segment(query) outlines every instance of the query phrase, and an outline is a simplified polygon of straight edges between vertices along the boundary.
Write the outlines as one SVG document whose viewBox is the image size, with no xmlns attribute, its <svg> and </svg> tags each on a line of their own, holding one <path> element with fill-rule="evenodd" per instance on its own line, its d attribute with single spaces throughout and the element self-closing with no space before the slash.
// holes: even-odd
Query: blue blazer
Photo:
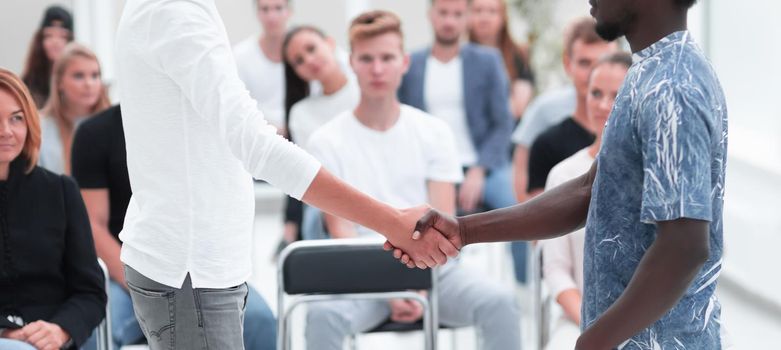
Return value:
<svg viewBox="0 0 781 350">
<path fill-rule="evenodd" d="M 489 170 L 494 170 L 509 163 L 509 153 L 510 141 L 513 125 L 509 102 L 509 83 L 498 50 L 473 44 L 466 44 L 461 47 L 460 54 L 463 65 L 464 108 L 471 137 L 478 155 L 478 164 Z M 425 90 L 426 62 L 431 53 L 431 48 L 426 48 L 412 53 L 409 70 L 405 75 L 397 94 L 401 102 L 426 111 Z"/>
</svg>

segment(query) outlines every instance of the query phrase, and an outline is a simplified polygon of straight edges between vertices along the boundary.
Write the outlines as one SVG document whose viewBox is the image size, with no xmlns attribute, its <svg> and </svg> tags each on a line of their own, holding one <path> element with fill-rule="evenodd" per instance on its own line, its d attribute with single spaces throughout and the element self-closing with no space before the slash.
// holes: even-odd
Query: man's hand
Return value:
<svg viewBox="0 0 781 350">
<path fill-rule="evenodd" d="M 58 350 L 71 338 L 59 325 L 43 321 L 37 321 L 31 323 L 20 329 L 25 338 L 24 341 L 34 346 L 39 350 Z"/>
<path fill-rule="evenodd" d="M 394 299 L 388 302 L 391 308 L 391 320 L 395 322 L 406 323 L 413 323 L 419 320 L 423 315 L 423 307 L 417 301 L 410 299 Z"/>
<path fill-rule="evenodd" d="M 459 189 L 458 198 L 459 206 L 463 212 L 473 212 L 477 207 L 481 200 L 482 196 L 485 177 L 485 170 L 480 167 L 470 167 L 465 176 L 464 180 Z"/>
<path fill-rule="evenodd" d="M 453 248 L 460 250 L 463 246 L 463 240 L 460 234 L 459 222 L 453 217 L 443 213 L 435 209 L 429 209 L 417 222 L 412 238 L 415 241 L 428 239 L 433 236 L 438 238 L 444 236 Z M 398 259 L 409 267 L 412 268 L 418 265 L 414 257 L 410 256 L 407 251 L 396 246 L 390 242 L 385 242 L 384 249 L 388 251 L 393 250 L 394 257 Z M 455 258 L 456 254 L 452 255 L 447 255 Z"/>
<path fill-rule="evenodd" d="M 429 215 L 430 208 L 427 206 L 420 206 L 418 207 L 401 210 L 402 231 L 395 235 L 389 235 L 387 246 L 391 246 L 404 252 L 407 257 L 407 267 L 417 267 L 423 269 L 445 264 L 447 261 L 447 257 L 455 257 L 458 253 L 458 248 L 452 244 L 450 240 L 435 232 L 423 236 L 409 233 L 418 227 L 419 220 L 424 220 L 424 214 Z"/>
</svg>

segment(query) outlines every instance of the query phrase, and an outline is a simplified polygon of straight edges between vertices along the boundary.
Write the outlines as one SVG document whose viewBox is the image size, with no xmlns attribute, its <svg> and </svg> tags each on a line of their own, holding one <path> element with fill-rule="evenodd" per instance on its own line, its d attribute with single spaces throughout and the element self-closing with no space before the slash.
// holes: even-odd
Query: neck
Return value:
<svg viewBox="0 0 781 350">
<path fill-rule="evenodd" d="M 582 128 L 587 128 L 588 122 L 588 117 L 586 111 L 586 107 L 585 98 L 578 97 L 576 109 L 573 118 Z"/>
<path fill-rule="evenodd" d="M 0 164 L 0 181 L 4 181 L 8 179 L 10 170 L 10 162 L 3 162 L 1 163 Z"/>
<path fill-rule="evenodd" d="M 260 37 L 260 46 L 262 51 L 267 58 L 271 61 L 277 63 L 281 62 L 282 58 L 282 46 L 284 37 L 279 35 L 272 35 L 265 33 Z"/>
<path fill-rule="evenodd" d="M 495 35 L 493 36 L 481 38 L 478 42 L 479 44 L 492 47 L 499 48 L 500 44 L 500 40 L 499 35 Z"/>
<path fill-rule="evenodd" d="M 591 157 L 595 159 L 596 159 L 598 153 L 601 146 L 601 135 L 597 135 L 595 142 L 589 147 L 588 152 Z"/>
<path fill-rule="evenodd" d="M 458 43 L 451 45 L 447 45 L 437 42 L 434 43 L 431 53 L 433 57 L 442 62 L 447 62 L 459 55 L 460 49 L 460 44 Z"/>
<path fill-rule="evenodd" d="M 323 87 L 323 91 L 324 95 L 331 95 L 337 92 L 345 86 L 348 82 L 346 75 L 338 68 L 336 68 L 335 71 L 326 78 L 321 81 Z"/>
<path fill-rule="evenodd" d="M 664 7 L 653 13 L 649 13 L 637 19 L 626 33 L 626 38 L 630 46 L 633 53 L 639 52 L 655 43 L 665 37 L 677 31 L 682 31 L 687 29 L 687 10 L 673 9 Z"/>
<path fill-rule="evenodd" d="M 355 116 L 362 124 L 371 129 L 381 131 L 386 131 L 395 125 L 399 118 L 400 112 L 400 104 L 395 94 L 390 96 L 374 97 L 362 96 L 359 104 L 354 111 Z"/>
<path fill-rule="evenodd" d="M 63 115 L 65 118 L 65 122 L 71 126 L 75 123 L 78 119 L 88 115 L 92 112 L 90 107 L 76 106 L 65 106 Z"/>
</svg>

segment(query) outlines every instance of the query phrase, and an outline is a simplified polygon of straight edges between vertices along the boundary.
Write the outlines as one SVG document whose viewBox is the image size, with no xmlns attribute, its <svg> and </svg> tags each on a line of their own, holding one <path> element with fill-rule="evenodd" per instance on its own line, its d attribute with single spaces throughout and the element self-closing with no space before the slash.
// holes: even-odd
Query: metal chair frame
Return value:
<svg viewBox="0 0 781 350">
<path fill-rule="evenodd" d="M 300 250 L 327 247 L 337 250 L 352 247 L 374 247 L 378 250 L 382 251 L 382 244 L 377 242 L 363 239 L 340 239 L 336 240 L 312 240 L 295 242 L 284 249 L 280 254 L 278 264 L 278 329 L 277 350 L 290 350 L 292 345 L 291 318 L 292 312 L 300 305 L 313 302 L 324 301 L 355 300 L 388 300 L 401 298 L 417 300 L 424 308 L 423 323 L 423 328 L 425 339 L 425 350 L 436 350 L 438 316 L 436 287 L 437 283 L 435 270 L 429 270 L 431 278 L 431 287 L 426 297 L 411 291 L 397 291 L 370 293 L 313 294 L 305 293 L 288 296 L 285 286 L 284 275 L 286 261 L 291 254 Z M 286 303 L 287 298 L 292 299 Z"/>
<path fill-rule="evenodd" d="M 112 350 L 112 339 L 110 323 L 110 311 L 109 304 L 107 301 L 106 306 L 105 317 L 98 326 L 96 335 L 97 343 L 97 350 Z M 109 297 L 110 283 L 108 271 L 107 267 L 103 261 L 98 257 L 98 263 L 102 271 L 104 278 L 104 287 L 107 298 Z"/>
</svg>

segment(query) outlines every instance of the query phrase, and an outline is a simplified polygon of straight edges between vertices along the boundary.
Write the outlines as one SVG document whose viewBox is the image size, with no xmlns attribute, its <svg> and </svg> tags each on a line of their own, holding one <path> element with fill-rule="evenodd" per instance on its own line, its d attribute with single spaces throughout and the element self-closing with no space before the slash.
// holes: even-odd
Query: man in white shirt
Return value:
<svg viewBox="0 0 781 350">
<path fill-rule="evenodd" d="M 237 44 L 233 49 L 239 76 L 250 92 L 250 96 L 258 102 L 258 107 L 263 113 L 267 121 L 285 134 L 284 107 L 285 80 L 282 59 L 282 45 L 291 13 L 288 0 L 256 0 L 256 16 L 262 28 L 262 35 L 253 35 Z"/>
<path fill-rule="evenodd" d="M 281 137 L 265 120 L 239 78 L 223 24 L 213 0 L 128 0 L 117 31 L 117 54 L 129 177 L 133 193 L 120 237 L 123 242 L 121 260 L 126 266 L 126 278 L 138 319 L 151 348 L 193 349 L 205 345 L 217 349 L 242 349 L 242 319 L 247 279 L 251 273 L 251 238 L 254 207 L 253 175 L 316 207 L 379 231 L 414 255 L 422 268 L 446 261 L 446 254 L 456 255 L 455 248 L 440 236 L 430 235 L 433 239 L 422 244 L 410 241 L 409 237 L 425 208 L 398 210 L 360 193 L 321 168 L 318 161 Z"/>
<path fill-rule="evenodd" d="M 395 206 L 406 206 L 428 202 L 434 207 L 450 213 L 455 212 L 455 183 L 460 182 L 463 175 L 452 133 L 446 123 L 416 108 L 398 103 L 396 91 L 410 62 L 403 50 L 403 40 L 398 17 L 387 11 L 372 11 L 358 16 L 349 28 L 352 48 L 351 62 L 361 89 L 361 99 L 356 109 L 343 112 L 314 133 L 309 142 L 309 150 L 335 175 L 378 199 Z M 455 327 L 476 326 L 483 338 L 482 350 L 520 349 L 519 309 L 511 289 L 502 287 L 452 262 L 439 269 L 439 318 L 442 324 Z M 308 349 L 341 350 L 345 336 L 372 329 L 390 318 L 396 322 L 416 322 L 422 315 L 422 308 L 414 301 L 394 300 L 389 303 L 385 301 L 345 301 L 316 303 L 309 307 L 306 335 Z M 332 215 L 326 215 L 326 225 L 333 238 L 379 236 L 373 230 Z"/>
</svg>

